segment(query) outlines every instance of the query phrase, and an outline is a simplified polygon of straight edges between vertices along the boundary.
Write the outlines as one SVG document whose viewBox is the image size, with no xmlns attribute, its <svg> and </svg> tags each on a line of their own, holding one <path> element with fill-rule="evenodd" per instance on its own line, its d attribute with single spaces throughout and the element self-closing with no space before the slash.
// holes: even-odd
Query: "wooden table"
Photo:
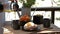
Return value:
<svg viewBox="0 0 60 34">
<path fill-rule="evenodd" d="M 38 32 L 31 32 L 34 34 L 60 34 L 60 28 L 59 28 L 56 26 L 52 24 L 51 25 L 50 27 L 52 28 L 47 28 L 47 29 L 43 27 L 42 23 L 41 25 L 37 25 L 40 26 L 41 30 Z"/>
<path fill-rule="evenodd" d="M 10 34 L 14 33 L 12 34 L 60 34 L 60 28 L 56 27 L 55 25 L 51 24 L 51 27 L 54 27 L 51 29 L 44 30 L 43 25 L 39 25 L 41 29 L 41 31 L 37 32 L 28 32 L 21 30 L 15 30 L 10 26 L 5 26 L 4 28 L 8 29 L 10 32 L 11 33 L 8 32 L 6 33 Z M 47 33 L 47 31 L 48 31 L 48 32 Z M 4 32 L 4 34 L 5 34 L 5 33 Z"/>
<path fill-rule="evenodd" d="M 60 34 L 60 31 L 55 31 L 49 30 L 51 31 L 41 31 L 37 33 L 39 34 Z"/>
<path fill-rule="evenodd" d="M 53 27 L 45 30 L 44 31 L 43 25 L 41 25 L 41 29 L 42 31 L 36 33 L 41 34 L 60 34 L 60 28 L 59 28 L 56 26 L 52 24 L 51 25 L 50 27 Z"/>
</svg>

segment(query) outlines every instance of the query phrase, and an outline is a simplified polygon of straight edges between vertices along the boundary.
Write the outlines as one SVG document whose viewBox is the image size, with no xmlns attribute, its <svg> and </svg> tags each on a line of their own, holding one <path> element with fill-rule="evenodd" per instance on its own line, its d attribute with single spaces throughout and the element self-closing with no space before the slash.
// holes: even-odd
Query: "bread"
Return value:
<svg viewBox="0 0 60 34">
<path fill-rule="evenodd" d="M 24 29 L 29 30 L 33 29 L 38 26 L 32 22 L 29 22 L 24 25 Z"/>
</svg>

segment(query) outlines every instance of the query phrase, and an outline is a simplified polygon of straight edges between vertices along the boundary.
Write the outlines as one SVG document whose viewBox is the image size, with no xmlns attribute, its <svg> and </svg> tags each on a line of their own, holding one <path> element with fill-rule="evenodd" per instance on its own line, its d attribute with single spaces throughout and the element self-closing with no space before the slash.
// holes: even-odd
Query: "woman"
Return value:
<svg viewBox="0 0 60 34">
<path fill-rule="evenodd" d="M 0 4 L 0 34 L 3 34 L 3 26 L 5 22 L 5 13 L 3 11 L 4 9 L 2 4 Z"/>
<path fill-rule="evenodd" d="M 2 4 L 0 4 L 0 21 L 1 25 L 0 23 L 1 26 L 0 27 L 4 26 L 1 24 L 4 24 L 5 20 L 5 12 L 3 12 L 4 9 Z"/>
</svg>

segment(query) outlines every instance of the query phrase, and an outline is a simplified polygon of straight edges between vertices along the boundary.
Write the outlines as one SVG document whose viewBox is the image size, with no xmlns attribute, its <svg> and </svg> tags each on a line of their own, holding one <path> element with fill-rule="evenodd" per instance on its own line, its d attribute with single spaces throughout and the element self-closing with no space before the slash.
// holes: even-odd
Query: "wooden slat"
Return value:
<svg viewBox="0 0 60 34">
<path fill-rule="evenodd" d="M 35 8 L 31 8 L 31 11 L 35 11 L 36 8 L 36 11 L 59 11 L 60 9 L 60 7 L 39 7 Z M 21 7 L 19 10 L 21 11 Z"/>
</svg>

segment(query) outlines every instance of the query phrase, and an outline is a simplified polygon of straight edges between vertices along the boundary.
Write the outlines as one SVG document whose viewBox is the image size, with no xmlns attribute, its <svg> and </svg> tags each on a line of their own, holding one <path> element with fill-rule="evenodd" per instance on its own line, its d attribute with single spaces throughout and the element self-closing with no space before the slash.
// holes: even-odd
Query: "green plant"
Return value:
<svg viewBox="0 0 60 34">
<path fill-rule="evenodd" d="M 60 20 L 60 16 L 59 18 L 56 18 L 56 20 Z"/>
<path fill-rule="evenodd" d="M 57 1 L 60 2 L 60 0 Z"/>
<path fill-rule="evenodd" d="M 22 2 L 24 7 L 30 7 L 35 4 L 35 0 L 20 0 L 20 2 Z"/>
</svg>

